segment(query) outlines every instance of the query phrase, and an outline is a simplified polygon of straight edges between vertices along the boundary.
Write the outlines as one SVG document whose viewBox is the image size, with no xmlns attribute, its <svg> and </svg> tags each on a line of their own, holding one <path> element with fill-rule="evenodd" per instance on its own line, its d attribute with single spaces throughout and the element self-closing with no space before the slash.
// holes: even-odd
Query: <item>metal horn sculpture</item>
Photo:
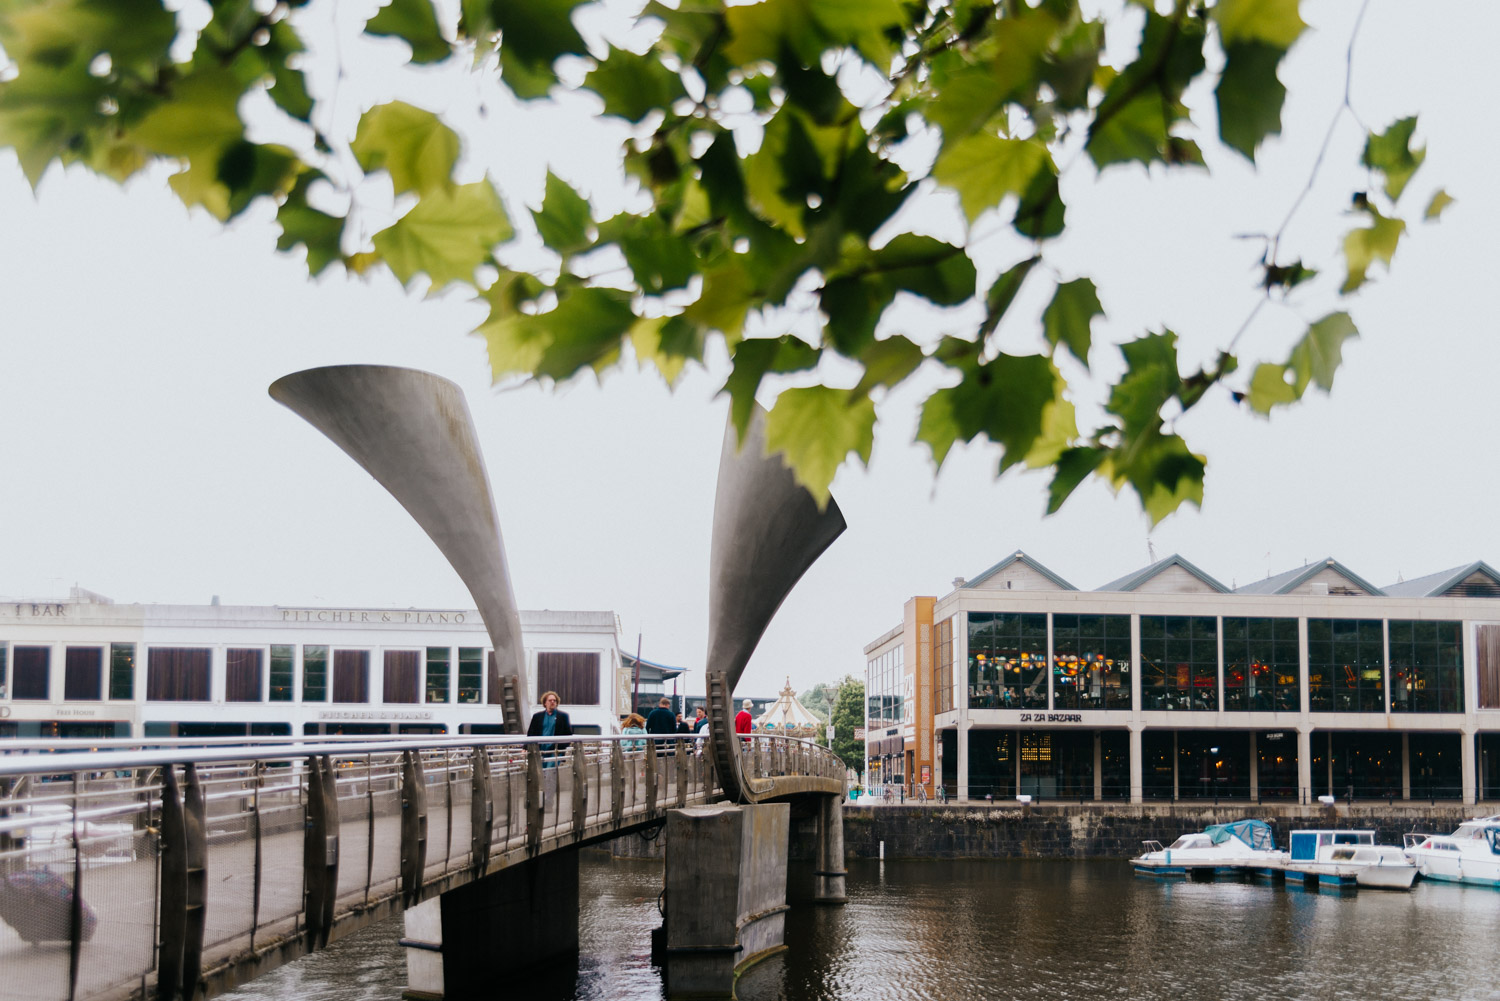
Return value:
<svg viewBox="0 0 1500 1001">
<path fill-rule="evenodd" d="M 421 371 L 383 366 L 351 365 L 310 369 L 283 377 L 271 385 L 269 394 L 320 430 L 384 486 L 428 534 L 466 585 L 482 617 L 495 652 L 495 665 L 490 677 L 490 702 L 501 704 L 506 732 L 522 733 L 523 711 L 528 709 L 521 627 L 488 479 L 470 414 L 460 388 L 447 380 Z"/>
<path fill-rule="evenodd" d="M 749 659 L 774 614 L 803 574 L 844 530 L 847 524 L 832 497 L 823 511 L 777 455 L 765 455 L 765 412 L 757 405 L 743 444 L 738 447 L 732 422 L 726 430 L 717 485 L 710 560 L 709 645 L 705 671 L 713 751 L 720 782 L 728 799 L 753 802 L 771 794 L 770 780 L 750 780 L 743 771 L 739 738 L 734 734 L 732 693 Z"/>
</svg>

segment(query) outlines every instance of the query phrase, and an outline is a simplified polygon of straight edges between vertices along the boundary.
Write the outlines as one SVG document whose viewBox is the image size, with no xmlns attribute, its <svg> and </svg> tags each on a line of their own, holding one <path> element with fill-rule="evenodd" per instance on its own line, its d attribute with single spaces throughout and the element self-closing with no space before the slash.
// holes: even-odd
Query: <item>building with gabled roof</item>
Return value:
<svg viewBox="0 0 1500 1001">
<path fill-rule="evenodd" d="M 944 790 L 958 800 L 1014 797 L 1145 801 L 1203 798 L 1312 802 L 1314 797 L 1500 799 L 1500 573 L 1481 561 L 1381 588 L 1332 557 L 1232 589 L 1177 553 L 1087 592 L 1019 549 L 942 597 L 920 596 L 906 601 L 899 624 L 867 644 L 867 781 Z"/>
</svg>

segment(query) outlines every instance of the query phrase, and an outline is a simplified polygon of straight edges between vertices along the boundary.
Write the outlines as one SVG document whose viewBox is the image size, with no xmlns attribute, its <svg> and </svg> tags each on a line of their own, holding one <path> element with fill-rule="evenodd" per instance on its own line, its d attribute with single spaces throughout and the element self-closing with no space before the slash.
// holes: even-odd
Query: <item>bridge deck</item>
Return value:
<svg viewBox="0 0 1500 1001">
<path fill-rule="evenodd" d="M 693 741 L 663 740 L 658 753 L 636 741 L 600 737 L 542 742 L 515 738 L 467 743 L 418 741 L 182 752 L 115 752 L 50 757 L 43 763 L 17 755 L 0 758 L 0 966 L 0 1001 L 94 999 L 153 993 L 162 971 L 173 982 L 176 963 L 205 996 L 225 990 L 409 905 L 538 854 L 616 835 L 659 821 L 667 809 L 721 799 L 711 760 Z M 747 774 L 776 781 L 783 795 L 843 792 L 843 765 L 825 750 L 803 742 L 758 738 L 743 757 Z M 331 777 L 334 808 L 319 811 L 322 777 Z M 325 871 L 332 894 L 331 914 L 318 887 Z M 72 913 L 68 887 L 81 886 L 82 907 Z"/>
</svg>

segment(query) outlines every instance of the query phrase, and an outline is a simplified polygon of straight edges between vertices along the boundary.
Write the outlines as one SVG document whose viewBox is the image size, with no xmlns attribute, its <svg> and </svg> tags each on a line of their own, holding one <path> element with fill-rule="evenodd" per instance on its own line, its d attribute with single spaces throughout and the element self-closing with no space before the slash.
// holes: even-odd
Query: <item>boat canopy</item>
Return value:
<svg viewBox="0 0 1500 1001">
<path fill-rule="evenodd" d="M 1274 835 L 1270 827 L 1263 820 L 1245 819 L 1231 823 L 1209 826 L 1204 831 L 1215 845 L 1225 842 L 1231 835 L 1238 838 L 1253 849 L 1270 851 L 1275 849 Z"/>
</svg>

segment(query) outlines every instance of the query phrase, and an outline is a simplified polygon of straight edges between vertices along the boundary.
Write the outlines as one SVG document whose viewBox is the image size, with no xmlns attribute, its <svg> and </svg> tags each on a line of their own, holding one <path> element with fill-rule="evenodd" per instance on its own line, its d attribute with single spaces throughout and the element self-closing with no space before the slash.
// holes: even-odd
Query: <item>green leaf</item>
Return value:
<svg viewBox="0 0 1500 1001">
<path fill-rule="evenodd" d="M 209 157 L 216 159 L 219 152 L 231 143 L 244 140 L 244 126 L 236 110 L 244 89 L 227 70 L 211 70 L 192 74 L 176 82 L 171 99 L 159 105 L 130 130 L 130 137 L 154 153 L 191 160 Z"/>
<path fill-rule="evenodd" d="M 1153 526 L 1186 502 L 1202 507 L 1203 479 L 1206 463 L 1202 456 L 1191 453 L 1184 441 L 1175 434 L 1162 434 L 1154 427 L 1130 438 L 1104 458 L 1098 471 L 1117 488 L 1127 483 L 1136 491 Z"/>
<path fill-rule="evenodd" d="M 391 0 L 366 25 L 366 33 L 373 35 L 399 37 L 409 45 L 412 51 L 412 63 L 423 64 L 440 61 L 450 56 L 451 50 L 439 27 L 432 0 Z"/>
<path fill-rule="evenodd" d="M 1111 164 L 1138 161 L 1145 164 L 1162 159 L 1167 137 L 1166 124 L 1159 95 L 1155 93 L 1145 93 L 1132 98 L 1115 109 L 1111 116 L 1101 122 L 1098 117 L 1090 130 L 1087 145 L 1088 152 L 1097 167 L 1102 168 Z"/>
<path fill-rule="evenodd" d="M 768 453 L 781 453 L 786 464 L 792 469 L 795 479 L 811 493 L 821 509 L 826 508 L 830 495 L 829 487 L 839 466 L 851 452 L 868 465 L 873 442 L 873 431 L 876 415 L 873 402 L 867 397 L 851 397 L 849 391 L 823 386 L 784 390 L 767 416 L 766 445 Z"/>
<path fill-rule="evenodd" d="M 104 94 L 104 85 L 81 67 L 57 69 L 39 64 L 24 68 L 15 79 L 0 83 L 0 147 L 14 148 L 26 178 L 35 188 L 48 164 L 87 141 L 86 136 L 103 125 L 97 106 Z"/>
<path fill-rule="evenodd" d="M 613 49 L 607 58 L 585 77 L 583 87 L 598 93 L 604 102 L 604 113 L 621 117 L 632 122 L 639 122 L 656 109 L 669 110 L 673 102 L 686 96 L 680 77 L 664 66 L 652 55 L 637 55 L 624 50 Z"/>
<path fill-rule="evenodd" d="M 1331 391 L 1336 371 L 1342 361 L 1342 346 L 1346 340 L 1358 337 L 1358 331 L 1348 313 L 1342 311 L 1329 314 L 1311 325 L 1302 339 L 1292 350 L 1288 365 L 1296 372 L 1298 394 L 1302 393 L 1310 380 L 1325 391 Z"/>
<path fill-rule="evenodd" d="M 168 50 L 178 33 L 175 15 L 157 0 L 50 0 L 46 2 L 12 2 L 0 3 L 0 42 L 9 58 L 24 72 L 29 64 L 47 64 L 58 70 L 66 66 L 85 66 L 103 52 L 111 56 L 112 71 L 154 81 L 157 66 L 168 59 Z"/>
<path fill-rule="evenodd" d="M 1080 278 L 1059 286 L 1043 314 L 1044 333 L 1049 344 L 1055 347 L 1061 344 L 1087 369 L 1091 344 L 1091 322 L 1094 317 L 1105 315 L 1098 298 L 1095 284 L 1089 278 Z"/>
<path fill-rule="evenodd" d="M 1299 15 L 1299 0 L 1219 0 L 1212 9 L 1211 16 L 1219 27 L 1221 40 L 1226 49 L 1230 46 L 1245 42 L 1267 44 L 1283 50 L 1289 49 L 1307 26 Z"/>
<path fill-rule="evenodd" d="M 703 288 L 698 299 L 684 309 L 683 315 L 707 328 L 719 330 L 732 345 L 739 340 L 749 307 L 756 294 L 752 280 L 739 261 L 730 261 L 726 265 L 704 272 Z"/>
<path fill-rule="evenodd" d="M 1147 165 L 1154 161 L 1201 164 L 1201 156 L 1194 143 L 1171 135 L 1177 123 L 1187 121 L 1187 110 L 1181 101 L 1184 90 L 1204 68 L 1202 23 L 1193 18 L 1168 18 L 1148 11 L 1138 57 L 1111 82 L 1095 113 L 1086 146 L 1091 157 L 1100 169 L 1111 163 L 1137 161 Z"/>
<path fill-rule="evenodd" d="M 905 337 L 898 334 L 870 343 L 858 357 L 865 369 L 864 374 L 853 392 L 855 396 L 866 396 L 876 387 L 892 388 L 905 379 L 921 365 L 925 357 L 920 347 Z"/>
<path fill-rule="evenodd" d="M 1438 189 L 1432 196 L 1424 213 L 1424 220 L 1435 220 L 1439 218 L 1444 210 L 1456 200 L 1442 189 Z"/>
<path fill-rule="evenodd" d="M 989 289 L 986 296 L 986 319 L 980 328 L 983 336 L 994 330 L 1018 293 L 1029 273 L 1041 260 L 1039 256 L 1033 256 L 1018 263 L 999 276 Z"/>
<path fill-rule="evenodd" d="M 774 338 L 755 338 L 741 341 L 734 350 L 733 368 L 722 389 L 731 398 L 731 417 L 741 443 L 754 410 L 756 393 L 763 378 L 768 372 L 785 373 L 813 368 L 818 362 L 821 352 L 790 334 Z"/>
<path fill-rule="evenodd" d="M 1274 406 L 1292 403 L 1301 398 L 1302 391 L 1297 384 L 1297 375 L 1286 366 L 1270 363 L 1260 363 L 1254 372 L 1246 398 L 1252 410 L 1266 416 Z"/>
<path fill-rule="evenodd" d="M 697 261 L 689 242 L 674 234 L 660 216 L 653 215 L 637 220 L 617 240 L 635 281 L 646 294 L 657 295 L 670 290 L 684 288 L 698 272 Z"/>
<path fill-rule="evenodd" d="M 562 381 L 599 360 L 619 351 L 621 339 L 637 320 L 624 294 L 614 290 L 578 286 L 559 293 L 557 308 L 540 315 L 514 314 L 482 324 L 475 332 L 485 338 L 488 346 L 493 378 L 498 381 L 507 374 L 520 373 Z"/>
<path fill-rule="evenodd" d="M 933 95 L 922 113 L 927 121 L 941 129 L 945 152 L 980 130 L 994 117 L 1001 104 L 1001 96 L 997 93 L 994 78 L 987 66 L 973 64 L 964 59 L 954 72 L 947 74 L 935 73 Z"/>
<path fill-rule="evenodd" d="M 1242 43 L 1231 46 L 1227 52 L 1227 60 L 1216 91 L 1220 137 L 1225 144 L 1237 150 L 1253 162 L 1257 148 L 1267 135 L 1279 135 L 1281 128 L 1280 113 L 1287 92 L 1277 76 L 1277 68 L 1286 51 L 1261 43 Z"/>
<path fill-rule="evenodd" d="M 345 220 L 327 214 L 310 206 L 307 201 L 308 189 L 313 181 L 320 179 L 322 175 L 315 172 L 307 172 L 302 175 L 277 212 L 277 220 L 282 230 L 276 244 L 279 250 L 288 251 L 299 245 L 306 248 L 309 275 L 317 276 L 331 263 L 341 257 L 340 243 Z"/>
<path fill-rule="evenodd" d="M 1065 450 L 1059 456 L 1054 467 L 1054 475 L 1049 486 L 1046 514 L 1055 514 L 1082 481 L 1097 470 L 1107 455 L 1107 449 L 1090 446 L 1076 446 Z"/>
<path fill-rule="evenodd" d="M 1362 286 L 1367 279 L 1367 271 L 1374 261 L 1381 260 L 1389 268 L 1400 238 L 1405 230 L 1405 222 L 1397 218 L 1387 218 L 1367 204 L 1363 207 L 1373 222 L 1370 226 L 1352 230 L 1345 236 L 1344 247 L 1347 263 L 1347 278 L 1340 290 L 1341 294 L 1349 294 Z"/>
<path fill-rule="evenodd" d="M 456 187 L 450 195 L 439 189 L 427 192 L 410 211 L 394 224 L 374 235 L 374 248 L 404 285 L 419 273 L 428 274 L 434 292 L 455 281 L 473 285 L 474 269 L 489 259 L 493 246 L 510 238 L 513 232 L 496 191 L 487 179 Z"/>
<path fill-rule="evenodd" d="M 551 249 L 565 257 L 585 249 L 591 242 L 589 231 L 593 223 L 590 204 L 570 186 L 549 170 L 546 178 L 544 196 L 541 210 L 532 212 L 533 219 L 544 244 Z"/>
<path fill-rule="evenodd" d="M 1425 159 L 1425 147 L 1415 150 L 1410 149 L 1410 141 L 1417 123 L 1416 117 L 1408 117 L 1398 121 L 1382 134 L 1369 134 L 1361 160 L 1364 165 L 1385 174 L 1384 191 L 1393 202 L 1398 200 L 1407 183 Z"/>
<path fill-rule="evenodd" d="M 232 218 L 244 210 L 257 196 L 286 194 L 300 171 L 300 161 L 290 149 L 276 145 L 261 145 L 241 141 L 229 145 L 220 153 L 216 168 L 216 179 L 227 191 L 227 218 Z"/>
<path fill-rule="evenodd" d="M 831 47 L 852 47 L 884 74 L 889 72 L 892 55 L 898 50 L 891 32 L 905 30 L 911 25 L 911 18 L 908 8 L 898 0 L 809 0 L 808 9 Z"/>
<path fill-rule="evenodd" d="M 1000 472 L 1025 459 L 1043 435 L 1049 406 L 1059 397 L 1063 380 L 1046 356 L 1012 356 L 1003 353 L 987 364 L 967 364 L 962 381 L 952 388 L 937 390 L 924 404 L 917 437 L 932 448 L 934 459 L 939 468 L 955 440 L 970 440 L 982 433 L 1001 447 Z"/>
<path fill-rule="evenodd" d="M 650 364 L 657 368 L 670 387 L 675 385 L 688 360 L 701 361 L 704 343 L 702 328 L 680 316 L 672 317 L 640 318 L 632 326 L 629 333 L 640 367 Z"/>
<path fill-rule="evenodd" d="M 931 174 L 940 183 L 955 190 L 958 194 L 966 216 L 971 224 L 985 210 L 997 207 L 1007 195 L 1021 195 L 1040 172 L 1056 173 L 1045 145 L 1034 140 L 1012 140 L 985 133 L 968 136 L 939 155 Z"/>
<path fill-rule="evenodd" d="M 502 34 L 501 43 L 502 77 L 520 99 L 526 100 L 544 96 L 556 80 L 551 64 L 563 54 L 587 54 L 586 44 L 572 22 L 572 13 L 587 0 L 491 0 L 489 7 L 490 18 Z"/>
<path fill-rule="evenodd" d="M 1043 408 L 1040 433 L 1022 459 L 1026 467 L 1034 469 L 1050 467 L 1056 463 L 1078 436 L 1075 406 L 1061 395 L 1061 390 L 1065 385 L 1060 378 L 1057 383 L 1059 395 Z"/>
<path fill-rule="evenodd" d="M 745 173 L 748 202 L 760 216 L 797 238 L 806 236 L 804 217 L 808 209 L 808 195 L 817 195 L 821 200 L 827 193 L 822 158 L 801 116 L 784 107 L 766 126 L 760 149 L 747 160 Z"/>
<path fill-rule="evenodd" d="M 362 169 L 368 172 L 384 169 L 390 174 L 396 194 L 414 191 L 423 196 L 435 191 L 450 195 L 454 189 L 452 171 L 460 150 L 459 137 L 433 113 L 399 101 L 373 107 L 362 116 L 351 147 Z"/>
<path fill-rule="evenodd" d="M 1160 409 L 1180 392 L 1182 384 L 1177 362 L 1176 335 L 1170 329 L 1158 334 L 1149 334 L 1120 346 L 1128 369 L 1113 389 L 1106 409 L 1122 419 L 1124 432 L 1128 437 L 1142 429 L 1158 426 L 1161 422 Z"/>
</svg>

